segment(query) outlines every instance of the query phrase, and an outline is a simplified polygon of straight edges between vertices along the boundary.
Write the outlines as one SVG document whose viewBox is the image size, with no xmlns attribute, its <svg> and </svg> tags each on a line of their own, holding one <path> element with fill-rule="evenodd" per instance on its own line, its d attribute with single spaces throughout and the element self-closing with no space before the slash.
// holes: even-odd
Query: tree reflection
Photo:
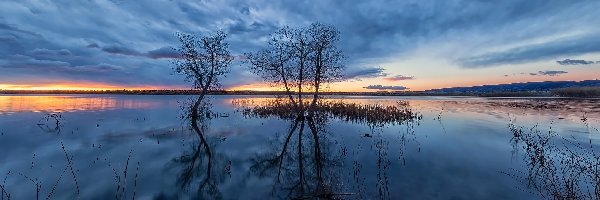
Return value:
<svg viewBox="0 0 600 200">
<path fill-rule="evenodd" d="M 389 169 L 390 163 L 387 153 L 388 143 L 381 135 L 378 128 L 391 124 L 398 125 L 421 119 L 421 115 L 413 111 L 407 102 L 401 101 L 394 105 L 387 106 L 377 105 L 364 105 L 339 101 L 320 101 L 315 106 L 302 110 L 298 110 L 289 103 L 281 99 L 276 99 L 264 105 L 250 105 L 251 103 L 239 101 L 233 103 L 241 107 L 240 112 L 247 117 L 267 118 L 272 117 L 288 121 L 290 125 L 288 131 L 283 135 L 278 135 L 275 139 L 274 146 L 268 149 L 265 153 L 257 155 L 252 161 L 251 172 L 262 178 L 273 178 L 274 182 L 272 193 L 273 197 L 284 199 L 345 198 L 364 198 L 361 182 L 357 181 L 355 187 L 345 181 L 349 179 L 342 174 L 344 159 L 347 154 L 347 150 L 344 146 L 341 151 L 337 151 L 338 140 L 328 137 L 327 126 L 332 119 L 350 123 L 367 124 L 371 130 L 371 137 L 375 135 L 375 144 L 377 160 L 377 183 L 379 198 L 389 198 L 389 193 L 387 171 Z M 359 180 L 361 164 L 355 160 L 354 165 L 354 180 Z"/>
<path fill-rule="evenodd" d="M 225 179 L 226 158 L 224 155 L 211 151 L 220 140 L 215 140 L 211 141 L 206 137 L 205 133 L 209 126 L 209 121 L 217 116 L 210 109 L 210 103 L 205 99 L 200 98 L 192 104 L 184 108 L 185 113 L 183 118 L 189 122 L 192 130 L 194 131 L 198 138 L 197 142 L 192 147 L 190 151 L 186 151 L 179 157 L 174 159 L 174 163 L 181 166 L 181 172 L 177 179 L 178 184 L 184 189 L 189 189 L 196 188 L 197 192 L 198 198 L 203 199 L 221 199 L 222 195 L 218 188 L 219 184 L 223 183 Z"/>
<path fill-rule="evenodd" d="M 328 145 L 323 141 L 325 137 L 324 132 L 318 127 L 324 125 L 318 122 L 315 116 L 301 116 L 301 115 L 289 121 L 291 125 L 288 132 L 284 135 L 283 140 L 277 139 L 283 143 L 278 147 L 271 148 L 271 151 L 252 159 L 251 171 L 262 177 L 267 177 L 274 176 L 275 180 L 272 193 L 276 197 L 283 199 L 303 199 L 340 197 L 349 193 L 340 192 L 335 183 L 339 183 L 338 179 L 339 175 L 335 173 L 336 168 L 340 167 L 340 155 L 335 155 L 331 152 L 323 149 L 328 149 Z"/>
</svg>

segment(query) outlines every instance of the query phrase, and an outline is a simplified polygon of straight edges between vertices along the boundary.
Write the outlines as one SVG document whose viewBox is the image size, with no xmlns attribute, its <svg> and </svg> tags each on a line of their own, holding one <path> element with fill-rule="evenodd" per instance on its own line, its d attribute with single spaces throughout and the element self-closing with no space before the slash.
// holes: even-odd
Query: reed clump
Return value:
<svg viewBox="0 0 600 200">
<path fill-rule="evenodd" d="M 399 101 L 394 105 L 367 104 L 349 103 L 341 101 L 321 101 L 313 107 L 309 107 L 301 112 L 297 112 L 291 104 L 285 101 L 273 100 L 264 105 L 260 105 L 252 107 L 247 107 L 240 109 L 243 115 L 249 117 L 256 117 L 260 118 L 277 117 L 284 119 L 292 119 L 303 113 L 311 113 L 328 118 L 333 118 L 354 123 L 364 123 L 377 125 L 390 124 L 400 124 L 407 121 L 421 119 L 422 115 L 412 109 L 407 101 Z"/>
</svg>

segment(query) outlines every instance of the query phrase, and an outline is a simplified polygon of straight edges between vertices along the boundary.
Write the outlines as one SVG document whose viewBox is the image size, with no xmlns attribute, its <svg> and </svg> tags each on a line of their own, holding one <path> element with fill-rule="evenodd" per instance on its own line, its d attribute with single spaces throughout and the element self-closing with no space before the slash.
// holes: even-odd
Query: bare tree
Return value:
<svg viewBox="0 0 600 200">
<path fill-rule="evenodd" d="M 311 62 L 313 75 L 313 81 L 312 85 L 313 89 L 313 99 L 311 103 L 311 107 L 315 107 L 320 89 L 321 83 L 327 83 L 339 80 L 342 76 L 342 71 L 344 68 L 343 62 L 344 56 L 342 52 L 336 48 L 336 43 L 339 39 L 339 31 L 334 26 L 317 23 L 313 23 L 307 30 L 311 40 L 311 48 L 312 52 L 309 58 Z"/>
<path fill-rule="evenodd" d="M 288 27 L 284 27 L 273 34 L 271 36 L 268 49 L 261 50 L 256 52 L 249 53 L 245 53 L 247 60 L 246 62 L 250 64 L 250 69 L 253 73 L 261 75 L 266 81 L 269 81 L 277 85 L 282 85 L 285 89 L 290 101 L 295 108 L 299 108 L 293 96 L 292 91 L 295 83 L 291 82 L 295 79 L 293 74 L 295 71 L 291 61 L 293 57 L 293 52 L 291 46 L 288 44 L 289 40 L 288 36 L 292 30 Z"/>
<path fill-rule="evenodd" d="M 229 45 L 224 41 L 228 35 L 220 31 L 215 34 L 198 38 L 192 35 L 184 33 L 178 33 L 177 35 L 181 45 L 177 50 L 181 56 L 174 60 L 175 67 L 174 68 L 176 72 L 186 75 L 186 78 L 193 83 L 193 88 L 201 91 L 200 95 L 194 106 L 191 114 L 192 120 L 196 120 L 198 114 L 197 110 L 208 91 L 220 87 L 219 78 L 229 72 L 230 68 L 230 64 L 233 59 L 228 49 Z"/>
<path fill-rule="evenodd" d="M 314 23 L 307 27 L 295 28 L 284 27 L 280 29 L 272 35 L 267 49 L 251 53 L 246 53 L 251 70 L 255 73 L 260 75 L 266 80 L 284 87 L 288 97 L 296 110 L 304 110 L 305 108 L 303 96 L 304 90 L 312 90 L 313 96 L 311 107 L 315 107 L 321 84 L 334 81 L 341 77 L 341 72 L 344 67 L 342 63 L 343 57 L 342 52 L 337 49 L 336 43 L 339 39 L 339 32 L 334 26 Z M 293 91 L 297 91 L 295 98 Z"/>
</svg>

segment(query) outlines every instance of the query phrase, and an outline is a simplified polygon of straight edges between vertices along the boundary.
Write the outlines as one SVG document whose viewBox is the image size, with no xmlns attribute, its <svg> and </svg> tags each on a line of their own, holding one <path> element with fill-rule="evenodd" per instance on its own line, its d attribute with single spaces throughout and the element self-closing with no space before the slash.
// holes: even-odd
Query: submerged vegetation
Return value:
<svg viewBox="0 0 600 200">
<path fill-rule="evenodd" d="M 364 164 L 355 159 L 352 163 L 353 170 L 352 177 L 346 177 L 342 173 L 347 156 L 351 153 L 356 155 L 363 150 L 360 146 L 356 149 L 349 150 L 346 146 L 338 142 L 339 138 L 331 137 L 327 127 L 333 118 L 344 122 L 367 125 L 371 129 L 371 133 L 364 134 L 363 138 L 374 138 L 366 143 L 376 150 L 376 182 L 376 199 L 390 199 L 390 193 L 388 172 L 391 162 L 388 157 L 389 140 L 383 138 L 381 129 L 386 125 L 407 125 L 407 133 L 401 135 L 400 140 L 401 145 L 399 158 L 405 164 L 404 154 L 406 150 L 406 143 L 414 140 L 414 124 L 421 120 L 423 116 L 412 110 L 408 101 L 399 101 L 394 105 L 376 105 L 352 103 L 322 99 L 303 110 L 298 110 L 285 98 L 278 98 L 258 105 L 254 102 L 242 100 L 235 100 L 231 103 L 238 107 L 238 111 L 245 117 L 264 118 L 277 118 L 290 122 L 289 131 L 283 135 L 276 134 L 273 144 L 266 153 L 258 154 L 251 159 L 252 163 L 250 170 L 259 177 L 273 178 L 274 182 L 272 193 L 273 197 L 280 199 L 361 199 L 366 198 L 364 184 L 366 178 L 362 172 Z"/>
<path fill-rule="evenodd" d="M 513 136 L 513 153 L 517 155 L 520 150 L 524 151 L 523 159 L 526 166 L 527 172 L 523 172 L 515 170 L 514 173 L 506 173 L 531 188 L 541 196 L 550 199 L 600 199 L 600 151 L 591 144 L 583 144 L 575 140 L 575 138 L 566 138 L 555 132 L 551 126 L 547 132 L 540 131 L 540 126 L 536 125 L 530 128 L 526 128 L 522 126 L 517 126 L 512 118 L 508 126 Z"/>
<path fill-rule="evenodd" d="M 380 126 L 388 124 L 393 125 L 399 125 L 405 122 L 422 119 L 422 115 L 412 109 L 407 101 L 399 101 L 394 105 L 377 105 L 350 103 L 345 103 L 342 101 L 326 100 L 322 100 L 309 112 L 313 112 L 326 118 L 334 118 L 343 121 L 355 123 L 365 123 L 371 126 Z M 237 100 L 231 103 L 241 108 L 239 110 L 244 116 L 265 118 L 270 117 L 278 117 L 282 119 L 294 119 L 298 114 L 289 103 L 280 99 L 267 102 L 265 105 L 248 105 L 252 103 L 241 100 Z"/>
</svg>

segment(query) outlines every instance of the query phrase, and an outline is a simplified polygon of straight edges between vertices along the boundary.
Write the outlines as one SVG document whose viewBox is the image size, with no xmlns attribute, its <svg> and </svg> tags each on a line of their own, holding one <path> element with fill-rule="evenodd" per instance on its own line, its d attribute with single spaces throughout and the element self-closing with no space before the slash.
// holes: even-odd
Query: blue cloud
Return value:
<svg viewBox="0 0 600 200">
<path fill-rule="evenodd" d="M 585 65 L 592 64 L 596 63 L 594 61 L 578 60 L 576 60 L 567 59 L 560 61 L 556 61 L 558 64 L 563 65 Z"/>
<path fill-rule="evenodd" d="M 41 56 L 69 56 L 73 54 L 68 50 L 67 49 L 53 50 L 42 48 L 35 48 L 31 53 L 31 54 Z"/>
<path fill-rule="evenodd" d="M 105 47 L 104 48 L 103 46 L 102 51 L 113 54 L 128 55 L 133 56 L 142 55 L 141 53 L 135 50 L 125 47 L 117 45 L 113 45 Z"/>
<path fill-rule="evenodd" d="M 470 68 L 490 67 L 491 66 L 506 64 L 516 64 L 523 63 L 556 57 L 558 56 L 575 55 L 596 52 L 600 52 L 600 35 L 594 34 L 578 37 L 561 39 L 539 44 L 528 45 L 510 49 L 503 51 L 484 54 L 458 60 L 458 63 L 465 67 Z"/>
<path fill-rule="evenodd" d="M 545 71 L 539 71 L 536 73 L 530 73 L 530 75 L 534 75 L 547 76 L 558 76 L 563 74 L 567 74 L 568 73 L 567 71 L 557 70 L 547 70 Z"/>
<path fill-rule="evenodd" d="M 158 49 L 152 50 L 147 52 L 146 56 L 150 58 L 156 59 L 163 58 L 179 58 L 179 54 L 178 53 L 173 47 L 167 46 L 166 47 L 162 47 Z"/>
<path fill-rule="evenodd" d="M 168 76 L 172 71 L 168 60 L 177 56 L 168 48 L 179 45 L 174 32 L 185 32 L 199 35 L 218 30 L 228 32 L 231 51 L 235 55 L 265 47 L 267 36 L 282 25 L 301 26 L 316 21 L 335 25 L 341 32 L 340 47 L 348 57 L 346 78 L 351 80 L 388 76 L 384 68 L 366 67 L 382 64 L 391 59 L 408 55 L 424 43 L 454 39 L 463 46 L 478 47 L 477 52 L 488 52 L 483 54 L 459 55 L 440 59 L 452 60 L 464 67 L 477 68 L 534 61 L 597 52 L 600 48 L 599 28 L 595 27 L 596 13 L 600 6 L 600 1 L 540 0 L 472 1 L 468 0 L 407 2 L 401 1 L 294 1 L 290 0 L 278 1 L 257 0 L 243 1 L 234 0 L 180 1 L 154 1 L 150 3 L 140 3 L 132 1 L 99 2 L 93 1 L 62 2 L 54 1 L 43 5 L 31 0 L 17 1 L 1 1 L 0 28 L 0 61 L 2 70 L 11 68 L 11 73 L 0 73 L 0 81 L 13 80 L 16 75 L 44 78 L 50 73 L 57 79 L 85 79 L 126 84 L 145 84 L 186 86 L 179 76 Z M 75 73 L 63 70 L 47 71 L 23 70 L 36 67 L 41 63 L 60 64 L 67 69 L 84 66 L 83 68 L 105 65 L 118 66 L 114 71 L 106 70 L 101 73 Z M 224 87 L 260 81 L 258 77 L 248 73 L 246 67 L 235 63 L 229 76 L 222 81 Z M 492 51 L 505 44 L 524 44 L 528 41 L 546 41 L 540 43 L 525 45 L 503 51 Z M 552 40 L 538 40 L 546 37 L 553 38 L 557 35 L 570 35 L 575 30 L 582 35 Z M 481 38 L 480 44 L 459 38 Z M 16 6 L 27 9 L 10 9 Z M 28 57 L 19 59 L 19 55 Z"/>
<path fill-rule="evenodd" d="M 385 69 L 381 67 L 363 67 L 359 68 L 353 68 L 346 71 L 343 77 L 344 80 L 360 80 L 364 78 L 371 78 L 384 77 L 388 75 L 388 73 L 385 73 Z"/>
</svg>

